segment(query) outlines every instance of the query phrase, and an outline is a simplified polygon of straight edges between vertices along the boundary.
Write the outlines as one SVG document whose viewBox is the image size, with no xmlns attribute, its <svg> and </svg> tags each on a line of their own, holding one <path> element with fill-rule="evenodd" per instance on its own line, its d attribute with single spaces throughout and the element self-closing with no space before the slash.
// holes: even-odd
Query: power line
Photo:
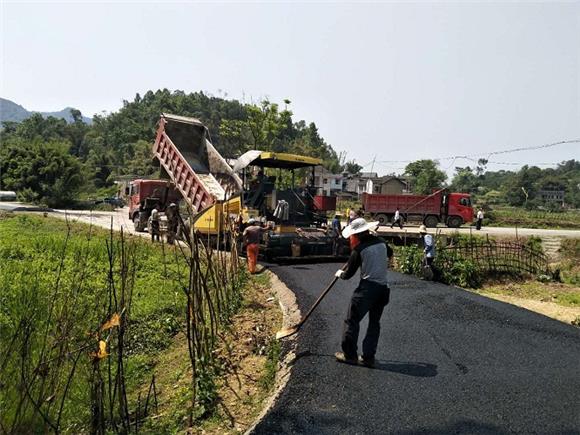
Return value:
<svg viewBox="0 0 580 435">
<path fill-rule="evenodd" d="M 484 158 L 487 156 L 488 163 L 511 165 L 527 164 L 530 162 L 497 162 L 489 161 L 489 158 L 494 155 L 498 155 L 524 151 L 543 149 L 554 147 L 560 145 L 576 143 L 580 143 L 580 139 L 570 139 L 546 144 L 531 146 L 514 148 L 502 150 L 494 151 L 487 153 L 460 155 L 436 158 L 431 160 L 436 160 L 440 161 L 445 160 L 451 160 L 451 162 L 446 168 L 446 170 L 452 167 L 456 160 L 462 159 L 477 162 L 478 158 Z M 417 160 L 384 160 L 376 161 L 376 155 L 374 160 L 362 166 L 364 168 L 375 163 L 381 164 L 388 163 L 411 163 Z M 554 163 L 536 163 L 533 165 L 556 165 L 560 162 Z"/>
</svg>

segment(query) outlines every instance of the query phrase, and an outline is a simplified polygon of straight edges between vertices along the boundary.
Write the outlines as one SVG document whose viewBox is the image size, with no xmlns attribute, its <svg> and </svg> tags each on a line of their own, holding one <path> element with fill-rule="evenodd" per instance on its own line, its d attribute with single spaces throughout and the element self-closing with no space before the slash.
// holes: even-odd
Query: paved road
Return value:
<svg viewBox="0 0 580 435">
<path fill-rule="evenodd" d="M 298 336 L 298 356 L 288 383 L 273 408 L 256 428 L 256 434 L 375 434 L 396 433 L 400 434 L 433 433 L 497 434 L 520 433 L 580 434 L 580 330 L 534 313 L 458 289 L 391 272 L 392 300 L 382 318 L 383 329 L 377 357 L 381 362 L 376 370 L 336 363 L 332 354 L 339 349 L 342 320 L 355 282 L 340 281 Z M 337 268 L 338 264 L 318 264 L 314 265 L 273 266 L 272 270 L 296 293 L 302 312 L 310 305 Z"/>
<path fill-rule="evenodd" d="M 580 230 L 564 229 L 546 229 L 524 228 L 506 227 L 491 227 L 485 226 L 479 231 L 475 230 L 475 227 L 463 226 L 459 228 L 449 228 L 441 226 L 436 229 L 434 227 L 428 230 L 433 233 L 438 232 L 445 234 L 454 234 L 456 233 L 469 235 L 471 231 L 473 235 L 485 236 L 487 233 L 491 236 L 502 236 L 506 237 L 525 236 L 554 237 L 567 238 L 580 238 Z M 382 226 L 378 228 L 380 233 L 398 233 L 402 232 L 396 228 L 391 229 L 390 226 Z M 405 226 L 402 231 L 409 234 L 418 234 L 418 225 L 413 226 Z"/>
<path fill-rule="evenodd" d="M 127 207 L 112 212 L 98 211 L 75 211 L 55 210 L 55 212 L 62 214 L 66 212 L 72 216 L 76 216 L 80 220 L 92 223 L 109 228 L 110 226 L 110 220 L 106 217 L 113 216 L 115 229 L 120 229 L 122 224 L 126 230 L 132 231 L 133 226 L 127 215 Z M 517 234 L 520 236 L 528 236 L 533 235 L 538 236 L 580 238 L 580 230 L 517 228 Z M 485 226 L 481 231 L 476 231 L 472 226 L 471 230 L 473 234 L 482 235 L 488 234 L 491 236 L 516 236 L 516 228 L 508 227 L 489 227 Z M 48 209 L 18 202 L 0 202 L 0 210 L 13 211 L 44 211 Z M 451 234 L 458 232 L 461 234 L 470 234 L 470 227 L 464 226 L 457 229 L 442 227 L 436 229 L 442 233 Z M 418 234 L 418 225 L 409 225 L 402 229 L 410 234 Z M 388 226 L 383 226 L 379 228 L 379 232 L 386 233 L 392 232 L 397 233 L 401 230 L 392 229 Z M 435 231 L 435 229 L 430 229 L 430 231 Z"/>
</svg>

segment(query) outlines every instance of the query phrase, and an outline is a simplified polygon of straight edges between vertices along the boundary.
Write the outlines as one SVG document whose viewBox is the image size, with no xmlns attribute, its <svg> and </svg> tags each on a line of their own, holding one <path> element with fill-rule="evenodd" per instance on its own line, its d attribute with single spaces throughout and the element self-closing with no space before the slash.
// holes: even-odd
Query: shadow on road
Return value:
<svg viewBox="0 0 580 435">
<path fill-rule="evenodd" d="M 415 377 L 433 377 L 438 374 L 436 365 L 428 363 L 418 362 L 383 361 L 377 359 L 374 369 L 387 371 Z"/>
<path fill-rule="evenodd" d="M 422 362 L 408 362 L 384 360 L 376 360 L 375 367 L 370 370 L 379 370 L 397 373 L 409 376 L 418 377 L 433 377 L 438 375 L 438 366 L 434 364 Z M 308 357 L 322 357 L 335 359 L 334 355 L 313 353 L 307 350 L 297 354 L 293 362 L 294 363 L 300 359 Z M 370 369 L 361 365 L 356 367 L 363 369 Z"/>
</svg>

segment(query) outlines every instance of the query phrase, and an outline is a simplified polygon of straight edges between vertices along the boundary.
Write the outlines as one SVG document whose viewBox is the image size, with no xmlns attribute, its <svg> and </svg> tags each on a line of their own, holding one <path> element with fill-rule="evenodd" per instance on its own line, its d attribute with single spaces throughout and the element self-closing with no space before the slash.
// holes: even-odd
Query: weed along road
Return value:
<svg viewBox="0 0 580 435">
<path fill-rule="evenodd" d="M 391 300 L 384 313 L 375 369 L 340 364 L 335 361 L 334 352 L 339 350 L 343 319 L 356 282 L 340 280 L 298 334 L 296 356 L 288 383 L 265 418 L 255 428 L 255 434 L 292 433 L 312 434 L 457 433 L 473 434 L 534 433 L 580 434 L 580 329 L 522 309 L 441 284 L 422 281 L 414 277 L 389 272 Z M 339 264 L 279 265 L 271 268 L 296 294 L 300 309 L 304 313 L 333 276 Z M 361 326 L 361 336 L 366 330 L 366 320 Z"/>
</svg>

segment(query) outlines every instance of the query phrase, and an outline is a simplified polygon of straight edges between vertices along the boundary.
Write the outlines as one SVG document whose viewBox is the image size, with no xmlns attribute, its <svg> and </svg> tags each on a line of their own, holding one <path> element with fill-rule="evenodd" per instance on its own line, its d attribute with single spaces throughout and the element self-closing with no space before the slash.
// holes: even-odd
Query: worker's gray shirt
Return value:
<svg viewBox="0 0 580 435">
<path fill-rule="evenodd" d="M 434 240 L 432 235 L 428 234 L 427 233 L 424 237 L 424 252 L 426 257 L 429 258 L 434 258 L 435 256 L 435 245 Z"/>
<path fill-rule="evenodd" d="M 387 277 L 388 259 L 388 251 L 386 243 L 377 237 L 370 235 L 361 240 L 360 244 L 351 251 L 351 255 L 348 262 L 347 268 L 342 275 L 342 279 L 350 279 L 360 267 L 360 274 L 361 280 L 371 281 L 383 285 L 388 285 Z"/>
</svg>

